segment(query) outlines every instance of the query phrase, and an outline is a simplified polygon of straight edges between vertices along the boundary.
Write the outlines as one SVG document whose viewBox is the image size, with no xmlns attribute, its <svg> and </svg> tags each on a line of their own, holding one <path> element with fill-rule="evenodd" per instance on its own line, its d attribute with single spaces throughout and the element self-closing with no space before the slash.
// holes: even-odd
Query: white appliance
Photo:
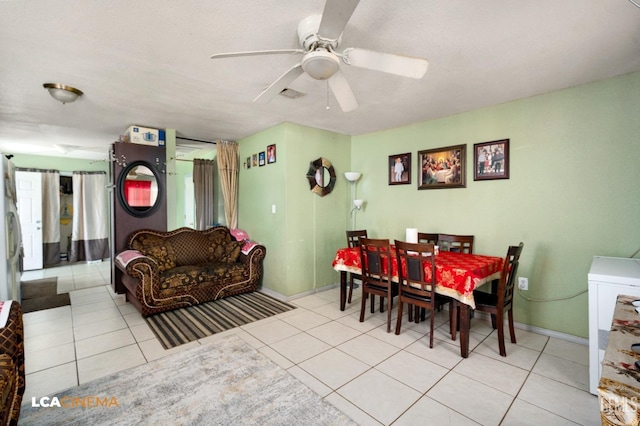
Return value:
<svg viewBox="0 0 640 426">
<path fill-rule="evenodd" d="M 16 196 L 14 172 L 11 162 L 2 154 L 0 154 L 2 160 L 0 163 L 0 174 L 3 178 L 2 195 L 0 198 L 0 211 L 4 217 L 0 224 L 0 300 L 12 300 L 21 301 L 20 290 L 20 269 L 19 265 L 22 242 L 19 218 L 16 206 Z"/>
<path fill-rule="evenodd" d="M 597 396 L 597 389 L 601 374 L 601 366 L 607 344 L 617 297 L 620 294 L 634 296 L 640 298 L 640 259 L 595 256 L 588 274 L 589 300 L 589 360 L 590 392 Z M 640 313 L 637 317 L 640 321 Z"/>
</svg>

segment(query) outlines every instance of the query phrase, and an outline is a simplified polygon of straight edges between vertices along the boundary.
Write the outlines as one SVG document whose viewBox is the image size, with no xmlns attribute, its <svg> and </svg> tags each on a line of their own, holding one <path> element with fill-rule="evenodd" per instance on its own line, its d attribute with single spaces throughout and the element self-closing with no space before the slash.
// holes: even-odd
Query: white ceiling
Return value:
<svg viewBox="0 0 640 426">
<path fill-rule="evenodd" d="M 367 133 L 467 111 L 640 70 L 640 9 L 627 0 L 546 0 L 528 1 L 502 0 L 361 0 L 345 30 L 340 48 L 356 47 L 429 59 L 428 72 L 420 81 L 345 65 L 341 66 L 361 107 L 343 114 L 324 82 L 302 76 L 289 86 L 307 95 L 294 100 L 279 96 L 268 105 L 254 104 L 251 100 L 286 70 L 300 60 L 300 56 L 276 55 L 210 60 L 210 54 L 234 51 L 297 48 L 296 28 L 300 19 L 323 12 L 324 0 L 135 0 L 49 0 L 45 1 L 0 1 L 0 151 L 88 158 L 105 157 L 109 145 L 130 125 L 177 129 L 179 136 L 208 140 L 236 140 L 285 121 L 351 135 Z M 51 82 L 75 86 L 85 93 L 76 103 L 63 105 L 52 99 L 41 84 Z M 54 145 L 67 145 L 67 151 L 55 149 Z"/>
</svg>

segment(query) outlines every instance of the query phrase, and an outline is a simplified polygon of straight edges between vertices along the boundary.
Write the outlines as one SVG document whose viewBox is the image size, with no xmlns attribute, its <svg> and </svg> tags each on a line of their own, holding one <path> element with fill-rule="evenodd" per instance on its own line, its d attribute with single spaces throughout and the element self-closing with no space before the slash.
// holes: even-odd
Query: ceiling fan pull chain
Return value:
<svg viewBox="0 0 640 426">
<path fill-rule="evenodd" d="M 326 110 L 330 110 L 329 101 L 329 83 L 327 78 L 326 83 Z"/>
</svg>

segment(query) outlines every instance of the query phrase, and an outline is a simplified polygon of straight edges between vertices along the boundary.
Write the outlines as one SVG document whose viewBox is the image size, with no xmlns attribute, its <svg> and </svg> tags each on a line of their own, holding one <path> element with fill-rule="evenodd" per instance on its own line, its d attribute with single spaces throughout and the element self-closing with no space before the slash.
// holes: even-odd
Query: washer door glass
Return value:
<svg viewBox="0 0 640 426">
<path fill-rule="evenodd" d="M 118 180 L 118 197 L 123 208 L 130 214 L 136 217 L 146 217 L 154 213 L 160 205 L 160 200 L 163 195 L 160 186 L 158 185 L 159 177 L 157 173 L 149 163 L 142 161 L 137 161 L 128 165 L 121 173 Z"/>
</svg>

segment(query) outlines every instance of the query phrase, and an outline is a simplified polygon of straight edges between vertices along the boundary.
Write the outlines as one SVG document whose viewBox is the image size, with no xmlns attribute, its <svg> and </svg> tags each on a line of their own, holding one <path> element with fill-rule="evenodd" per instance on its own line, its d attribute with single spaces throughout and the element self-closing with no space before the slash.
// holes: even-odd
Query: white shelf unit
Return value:
<svg viewBox="0 0 640 426">
<path fill-rule="evenodd" d="M 589 360 L 590 392 L 597 396 L 597 389 L 601 373 L 601 366 L 607 344 L 617 297 L 620 294 L 628 295 L 640 298 L 640 259 L 594 256 L 588 276 L 589 298 Z"/>
</svg>

